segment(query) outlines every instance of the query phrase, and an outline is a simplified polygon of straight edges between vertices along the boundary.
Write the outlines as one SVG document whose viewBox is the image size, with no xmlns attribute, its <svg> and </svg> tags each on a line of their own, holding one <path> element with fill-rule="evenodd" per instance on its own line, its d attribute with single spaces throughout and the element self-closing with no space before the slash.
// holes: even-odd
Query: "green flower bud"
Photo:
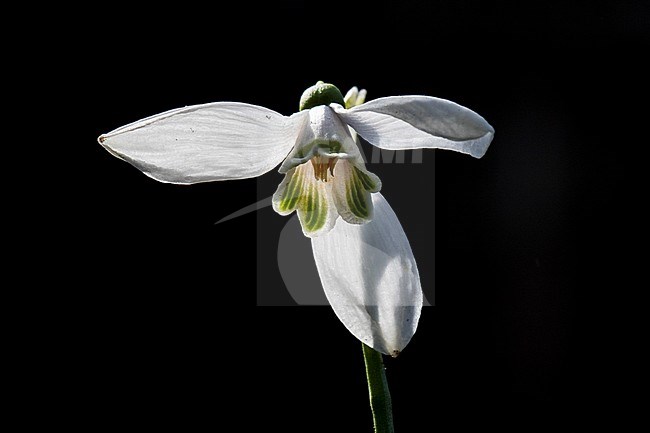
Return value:
<svg viewBox="0 0 650 433">
<path fill-rule="evenodd" d="M 343 95 L 337 87 L 331 84 L 318 81 L 315 85 L 308 88 L 304 91 L 300 99 L 299 109 L 300 111 L 313 108 L 313 107 L 321 105 L 328 105 L 332 103 L 337 103 L 343 106 L 345 106 Z"/>
</svg>

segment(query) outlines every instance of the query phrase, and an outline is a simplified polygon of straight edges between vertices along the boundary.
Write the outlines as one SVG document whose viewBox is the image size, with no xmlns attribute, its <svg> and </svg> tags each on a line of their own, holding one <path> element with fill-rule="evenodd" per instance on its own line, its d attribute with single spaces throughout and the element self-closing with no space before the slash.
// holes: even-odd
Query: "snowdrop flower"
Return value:
<svg viewBox="0 0 650 433">
<path fill-rule="evenodd" d="M 376 351 L 395 356 L 408 344 L 416 329 L 423 300 L 417 266 L 407 238 L 394 212 L 380 192 L 381 180 L 366 169 L 358 144 L 357 133 L 371 144 L 383 149 L 398 150 L 426 148 L 449 149 L 481 158 L 492 140 L 494 129 L 478 114 L 453 102 L 428 96 L 397 96 L 380 98 L 364 103 L 366 92 L 353 88 L 345 96 L 333 85 L 319 82 L 302 93 L 298 113 L 285 116 L 267 108 L 239 102 L 218 102 L 175 109 L 137 121 L 100 136 L 98 140 L 111 154 L 135 166 L 145 174 L 161 182 L 182 184 L 250 178 L 262 175 L 279 165 L 279 172 L 284 175 L 273 197 L 273 209 L 282 216 L 297 212 L 304 234 L 312 239 L 313 253 L 325 293 L 337 316 L 352 334 Z"/>
</svg>

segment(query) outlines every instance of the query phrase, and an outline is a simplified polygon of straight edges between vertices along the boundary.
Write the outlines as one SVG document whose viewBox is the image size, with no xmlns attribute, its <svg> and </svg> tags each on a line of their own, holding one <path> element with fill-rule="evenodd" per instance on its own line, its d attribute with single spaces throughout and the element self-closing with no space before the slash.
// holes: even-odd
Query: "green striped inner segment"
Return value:
<svg viewBox="0 0 650 433">
<path fill-rule="evenodd" d="M 353 169 L 346 185 L 346 198 L 350 211 L 356 216 L 363 219 L 369 219 L 371 210 L 370 192 L 376 192 L 378 184 L 367 174 L 356 167 L 353 167 Z"/>
<path fill-rule="evenodd" d="M 322 228 L 325 224 L 327 217 L 328 203 L 326 197 L 321 192 L 317 186 L 316 181 L 310 183 L 305 192 L 306 194 L 298 211 L 302 214 L 302 225 L 304 230 L 308 232 L 314 232 Z"/>
<path fill-rule="evenodd" d="M 302 166 L 297 168 L 291 173 L 291 177 L 287 184 L 282 198 L 278 206 L 279 210 L 283 212 L 290 212 L 297 209 L 300 214 L 303 229 L 308 232 L 314 232 L 322 228 L 326 224 L 328 209 L 328 203 L 327 198 L 318 187 L 317 180 L 314 178 L 305 180 L 305 174 L 308 170 Z"/>
<path fill-rule="evenodd" d="M 302 193 L 302 188 L 304 177 L 304 170 L 298 169 L 296 168 L 292 174 L 278 207 L 283 212 L 289 212 L 295 210 Z"/>
<path fill-rule="evenodd" d="M 362 184 L 363 188 L 370 192 L 378 192 L 378 185 L 368 174 L 356 167 L 354 167 L 354 172 L 356 177 L 358 177 Z"/>
</svg>

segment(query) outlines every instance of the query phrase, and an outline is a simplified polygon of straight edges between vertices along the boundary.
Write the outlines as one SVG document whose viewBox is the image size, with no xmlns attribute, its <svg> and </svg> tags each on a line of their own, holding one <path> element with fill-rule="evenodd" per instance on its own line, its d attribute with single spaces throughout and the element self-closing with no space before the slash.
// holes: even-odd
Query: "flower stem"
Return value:
<svg viewBox="0 0 650 433">
<path fill-rule="evenodd" d="M 369 392 L 370 404 L 373 417 L 374 433 L 394 433 L 391 398 L 389 390 L 382 358 L 382 354 L 362 343 Z"/>
</svg>

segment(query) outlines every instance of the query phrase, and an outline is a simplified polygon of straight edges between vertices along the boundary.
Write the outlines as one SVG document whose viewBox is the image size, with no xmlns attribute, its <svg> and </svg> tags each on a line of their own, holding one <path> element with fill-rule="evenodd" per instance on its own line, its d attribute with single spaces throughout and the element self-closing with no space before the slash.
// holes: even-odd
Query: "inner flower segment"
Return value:
<svg viewBox="0 0 650 433">
<path fill-rule="evenodd" d="M 373 211 L 371 193 L 380 191 L 381 183 L 377 176 L 367 171 L 363 165 L 349 159 L 325 155 L 314 155 L 310 160 L 289 170 L 273 197 L 273 209 L 283 216 L 297 211 L 304 233 L 311 237 L 328 232 L 334 225 L 339 216 L 349 224 L 363 224 L 371 221 Z"/>
</svg>

